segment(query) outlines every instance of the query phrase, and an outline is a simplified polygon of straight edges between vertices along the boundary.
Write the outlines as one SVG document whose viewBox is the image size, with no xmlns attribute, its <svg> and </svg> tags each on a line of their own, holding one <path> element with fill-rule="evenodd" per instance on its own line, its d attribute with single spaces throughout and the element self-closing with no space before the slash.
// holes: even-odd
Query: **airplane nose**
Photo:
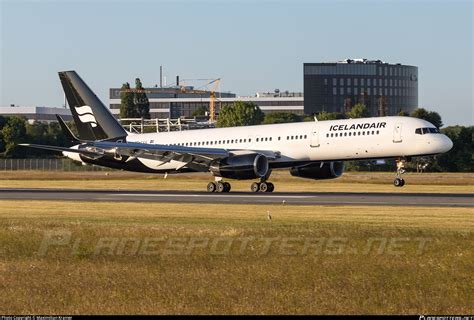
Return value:
<svg viewBox="0 0 474 320">
<path fill-rule="evenodd" d="M 442 144 L 443 148 L 443 152 L 446 152 L 452 149 L 453 145 L 453 143 L 451 139 L 445 135 L 443 133 L 443 140 Z"/>
</svg>

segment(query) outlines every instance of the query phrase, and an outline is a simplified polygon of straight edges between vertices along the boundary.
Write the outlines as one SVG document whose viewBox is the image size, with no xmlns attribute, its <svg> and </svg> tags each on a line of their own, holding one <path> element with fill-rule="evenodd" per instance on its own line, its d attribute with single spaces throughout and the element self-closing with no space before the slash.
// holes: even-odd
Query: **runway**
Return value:
<svg viewBox="0 0 474 320">
<path fill-rule="evenodd" d="M 233 192 L 227 193 L 213 193 L 190 191 L 148 191 L 126 190 L 88 190 L 66 189 L 0 189 L 0 200 L 55 200 L 78 201 L 109 201 L 154 202 L 185 203 L 226 204 L 275 204 L 298 205 L 343 205 L 348 206 L 361 205 L 406 206 L 445 207 L 474 207 L 474 194 L 412 193 L 384 193 L 330 192 L 282 193 L 269 193 Z"/>
</svg>

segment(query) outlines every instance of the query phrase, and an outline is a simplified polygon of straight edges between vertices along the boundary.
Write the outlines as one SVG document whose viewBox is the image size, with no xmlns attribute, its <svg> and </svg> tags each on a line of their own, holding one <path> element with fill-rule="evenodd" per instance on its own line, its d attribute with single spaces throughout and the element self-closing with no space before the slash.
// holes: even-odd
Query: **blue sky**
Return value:
<svg viewBox="0 0 474 320">
<path fill-rule="evenodd" d="M 380 59 L 389 62 L 419 66 L 419 106 L 438 111 L 447 125 L 460 124 L 473 125 L 473 2 L 433 1 L 260 1 L 23 1 L 1 0 L 1 104 L 60 106 L 63 96 L 57 71 L 75 69 L 107 105 L 108 89 L 139 77 L 145 85 L 159 84 L 159 66 L 163 65 L 168 82 L 174 81 L 176 74 L 183 78 L 211 78 L 222 77 L 221 90 L 234 92 L 240 95 L 251 95 L 258 91 L 272 91 L 276 88 L 293 91 L 303 91 L 303 63 L 332 61 L 348 58 Z"/>
</svg>

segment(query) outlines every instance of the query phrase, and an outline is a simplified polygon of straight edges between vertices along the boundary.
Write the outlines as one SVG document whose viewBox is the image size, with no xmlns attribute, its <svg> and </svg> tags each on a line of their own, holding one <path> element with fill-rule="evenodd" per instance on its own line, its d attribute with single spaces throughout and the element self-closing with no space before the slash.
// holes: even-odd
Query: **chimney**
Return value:
<svg viewBox="0 0 474 320">
<path fill-rule="evenodd" d="M 163 86 L 163 76 L 162 67 L 160 64 L 160 88 L 164 87 Z"/>
</svg>

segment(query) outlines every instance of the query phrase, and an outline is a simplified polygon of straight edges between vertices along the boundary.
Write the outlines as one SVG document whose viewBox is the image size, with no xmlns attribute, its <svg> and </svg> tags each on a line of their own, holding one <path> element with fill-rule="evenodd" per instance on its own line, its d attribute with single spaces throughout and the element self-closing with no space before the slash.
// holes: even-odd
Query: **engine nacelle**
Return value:
<svg viewBox="0 0 474 320">
<path fill-rule="evenodd" d="M 325 162 L 321 167 L 321 163 L 311 164 L 302 166 L 294 167 L 290 169 L 290 174 L 293 176 L 318 180 L 329 179 L 336 178 L 342 176 L 344 169 L 344 165 L 342 161 L 336 162 Z"/>
<path fill-rule="evenodd" d="M 242 180 L 249 179 L 261 178 L 266 176 L 269 170 L 268 159 L 264 155 L 255 153 L 253 154 L 249 154 L 233 156 L 216 161 L 211 163 L 210 170 L 214 176 L 219 176 L 219 177 Z"/>
</svg>

